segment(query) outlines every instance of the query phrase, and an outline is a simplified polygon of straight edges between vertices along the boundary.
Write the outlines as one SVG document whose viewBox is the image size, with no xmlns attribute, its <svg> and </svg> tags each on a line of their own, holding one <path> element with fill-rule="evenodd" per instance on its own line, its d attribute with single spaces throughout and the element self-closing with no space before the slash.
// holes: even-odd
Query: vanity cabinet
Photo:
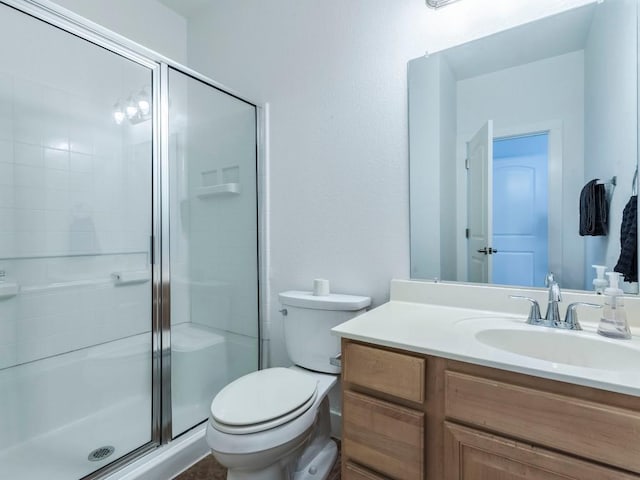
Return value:
<svg viewBox="0 0 640 480">
<path fill-rule="evenodd" d="M 344 480 L 362 478 L 363 471 L 375 478 L 401 478 L 409 480 L 420 480 L 424 478 L 424 442 L 425 438 L 423 405 L 425 391 L 424 384 L 426 359 L 354 343 L 346 343 L 343 349 L 343 365 L 349 365 L 348 369 L 343 369 L 343 382 L 353 386 L 343 391 L 343 439 L 342 447 L 343 457 L 350 460 L 343 465 L 342 476 Z M 361 465 L 360 473 L 354 473 L 353 464 Z M 347 468 L 350 463 L 352 468 Z"/>
<path fill-rule="evenodd" d="M 447 480 L 598 480 L 624 480 L 637 479 L 638 477 L 579 459 L 510 439 L 494 435 L 475 429 L 465 427 L 445 421 L 444 464 L 445 472 L 443 478 Z"/>
<path fill-rule="evenodd" d="M 349 480 L 389 478 L 401 480 L 623 480 L 640 479 L 640 398 L 632 396 L 409 352 L 343 339 L 343 404 L 342 479 Z"/>
</svg>

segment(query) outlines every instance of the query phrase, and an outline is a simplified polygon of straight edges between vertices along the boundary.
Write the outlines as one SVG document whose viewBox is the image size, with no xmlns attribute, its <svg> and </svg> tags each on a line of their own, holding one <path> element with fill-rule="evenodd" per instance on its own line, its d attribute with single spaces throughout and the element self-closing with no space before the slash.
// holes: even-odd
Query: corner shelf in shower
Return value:
<svg viewBox="0 0 640 480">
<path fill-rule="evenodd" d="M 207 198 L 215 196 L 231 195 L 235 195 L 240 194 L 240 183 L 226 183 L 224 184 L 220 184 L 208 186 L 199 187 L 196 191 L 196 196 L 199 198 Z"/>
</svg>

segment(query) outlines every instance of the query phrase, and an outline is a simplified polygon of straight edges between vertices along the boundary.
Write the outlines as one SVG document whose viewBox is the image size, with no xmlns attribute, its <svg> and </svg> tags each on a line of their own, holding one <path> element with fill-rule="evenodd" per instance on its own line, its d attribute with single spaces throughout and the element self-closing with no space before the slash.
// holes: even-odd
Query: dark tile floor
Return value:
<svg viewBox="0 0 640 480">
<path fill-rule="evenodd" d="M 226 469 L 219 464 L 212 455 L 209 455 L 197 463 L 184 472 L 178 475 L 174 480 L 226 480 Z M 340 442 L 337 441 L 339 450 L 338 451 L 338 457 L 334 466 L 327 480 L 340 480 L 341 475 L 340 472 Z"/>
</svg>

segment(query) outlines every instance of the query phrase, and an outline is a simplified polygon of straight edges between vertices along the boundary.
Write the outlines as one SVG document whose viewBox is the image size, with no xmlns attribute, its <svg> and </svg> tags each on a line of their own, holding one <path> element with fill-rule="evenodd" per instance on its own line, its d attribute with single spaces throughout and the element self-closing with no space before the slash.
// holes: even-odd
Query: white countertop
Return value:
<svg viewBox="0 0 640 480">
<path fill-rule="evenodd" d="M 580 332 L 526 325 L 526 305 L 521 305 L 525 314 L 515 315 L 511 313 L 415 302 L 399 301 L 393 299 L 389 302 L 332 329 L 334 335 L 364 342 L 516 372 L 622 393 L 640 396 L 640 339 L 636 336 L 631 340 L 619 340 L 607 339 L 596 334 L 597 323 L 581 322 L 584 330 Z M 620 365 L 620 368 L 599 369 L 598 351 L 588 351 L 590 368 L 552 362 L 517 354 L 487 345 L 476 338 L 476 334 L 494 323 L 509 329 L 536 332 L 544 331 L 557 336 L 567 335 L 580 336 L 587 340 L 596 340 L 609 349 L 619 347 L 637 350 L 639 362 L 633 365 L 628 364 Z M 562 337 L 554 337 L 554 344 L 562 343 Z"/>
</svg>

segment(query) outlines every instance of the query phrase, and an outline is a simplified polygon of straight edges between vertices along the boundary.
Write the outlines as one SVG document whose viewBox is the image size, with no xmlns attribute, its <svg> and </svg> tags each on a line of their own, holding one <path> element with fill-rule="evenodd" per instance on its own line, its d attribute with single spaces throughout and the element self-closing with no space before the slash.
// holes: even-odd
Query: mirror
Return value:
<svg viewBox="0 0 640 480">
<path fill-rule="evenodd" d="M 612 270 L 620 258 L 623 212 L 637 186 L 638 102 L 637 0 L 608 0 L 602 3 L 593 3 L 414 60 L 408 65 L 410 161 L 411 278 L 486 282 L 499 284 L 543 287 L 545 272 L 552 271 L 563 288 L 593 291 L 594 264 L 601 264 Z M 580 236 L 580 197 L 584 188 L 583 219 L 594 213 L 593 199 L 608 201 L 607 235 Z M 584 187 L 591 179 L 600 179 L 601 186 Z M 637 291 L 637 283 L 624 285 L 627 292 Z M 633 243 L 635 258 L 634 268 L 637 276 L 637 243 Z"/>
</svg>

